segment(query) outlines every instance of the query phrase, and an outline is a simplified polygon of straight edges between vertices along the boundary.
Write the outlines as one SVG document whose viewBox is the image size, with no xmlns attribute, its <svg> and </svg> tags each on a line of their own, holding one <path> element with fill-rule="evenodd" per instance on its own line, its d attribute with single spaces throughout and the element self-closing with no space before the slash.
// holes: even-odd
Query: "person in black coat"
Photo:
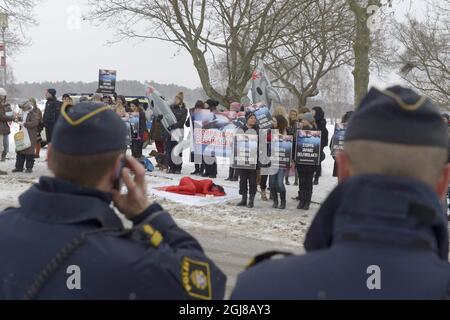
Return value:
<svg viewBox="0 0 450 320">
<path fill-rule="evenodd" d="M 47 90 L 46 95 L 47 101 L 45 107 L 43 118 L 43 123 L 45 130 L 47 139 L 46 143 L 51 143 L 53 131 L 53 129 L 58 118 L 61 110 L 62 102 L 57 100 L 56 95 L 56 90 L 51 88 Z"/>
<path fill-rule="evenodd" d="M 168 160 L 169 168 L 168 173 L 177 174 L 181 174 L 182 167 L 182 163 L 178 164 L 173 161 L 172 157 L 172 153 L 173 149 L 177 146 L 180 141 L 175 141 L 172 137 L 172 132 L 180 128 L 184 134 L 184 127 L 187 117 L 187 110 L 186 106 L 184 102 L 184 96 L 182 92 L 181 92 L 176 95 L 175 99 L 175 103 L 170 106 L 171 109 L 175 117 L 177 122 L 167 128 L 171 134 L 170 134 L 166 143 L 166 156 Z M 182 154 L 177 155 L 181 158 Z"/>
<path fill-rule="evenodd" d="M 242 199 L 238 206 L 246 206 L 249 208 L 254 208 L 254 202 L 257 191 L 257 168 L 255 169 L 239 169 L 239 193 L 242 197 Z M 242 129 L 242 133 L 254 134 L 259 135 L 259 129 L 257 123 L 257 119 L 255 114 L 251 112 L 247 112 L 246 117 L 246 125 Z M 249 200 L 247 205 L 247 199 Z"/>
<path fill-rule="evenodd" d="M 309 210 L 312 198 L 313 190 L 313 184 L 314 174 L 318 169 L 318 165 L 309 165 L 297 164 L 296 167 L 298 173 L 299 181 L 299 203 L 297 209 L 305 210 Z M 312 113 L 305 113 L 302 120 L 302 130 L 318 130 L 314 120 Z"/>
<path fill-rule="evenodd" d="M 320 107 L 318 106 L 311 109 L 314 116 L 317 127 L 317 129 L 321 131 L 322 132 L 321 139 L 321 163 L 325 160 L 325 155 L 324 150 L 328 145 L 329 133 L 327 129 L 327 123 L 325 117 L 324 110 Z M 314 185 L 318 185 L 319 183 L 319 179 L 322 173 L 322 165 L 320 164 L 317 168 L 317 171 L 315 172 Z"/>
</svg>

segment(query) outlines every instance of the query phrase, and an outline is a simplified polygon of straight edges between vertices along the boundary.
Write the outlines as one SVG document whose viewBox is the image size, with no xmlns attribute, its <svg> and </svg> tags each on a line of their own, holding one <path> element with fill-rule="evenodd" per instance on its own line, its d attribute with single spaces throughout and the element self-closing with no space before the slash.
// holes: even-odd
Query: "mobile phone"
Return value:
<svg viewBox="0 0 450 320">
<path fill-rule="evenodd" d="M 126 156 L 124 156 L 120 161 L 120 163 L 115 175 L 115 178 L 113 186 L 114 189 L 120 191 L 122 186 L 122 177 L 121 179 L 122 172 L 125 166 L 126 158 Z"/>
</svg>

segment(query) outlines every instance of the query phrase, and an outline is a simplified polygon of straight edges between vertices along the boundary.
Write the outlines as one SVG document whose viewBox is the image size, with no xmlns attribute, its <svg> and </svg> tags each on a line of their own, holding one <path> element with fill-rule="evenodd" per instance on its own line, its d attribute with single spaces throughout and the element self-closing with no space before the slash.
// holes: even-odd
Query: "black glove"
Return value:
<svg viewBox="0 0 450 320">
<path fill-rule="evenodd" d="M 163 115 L 158 115 L 157 118 L 158 122 L 159 121 L 163 120 Z"/>
<path fill-rule="evenodd" d="M 174 129 L 174 125 L 170 125 L 170 127 L 169 125 L 167 129 L 170 131 L 172 131 Z"/>
</svg>

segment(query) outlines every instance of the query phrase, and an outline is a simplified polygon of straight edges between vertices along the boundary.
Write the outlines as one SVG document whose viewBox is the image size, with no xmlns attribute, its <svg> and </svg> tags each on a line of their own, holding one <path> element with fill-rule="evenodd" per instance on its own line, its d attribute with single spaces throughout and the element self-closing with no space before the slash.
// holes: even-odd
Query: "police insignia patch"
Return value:
<svg viewBox="0 0 450 320">
<path fill-rule="evenodd" d="M 207 300 L 211 300 L 212 298 L 211 278 L 210 273 L 210 267 L 208 263 L 200 261 L 196 261 L 189 258 L 185 256 L 182 261 L 181 275 L 183 286 L 187 292 L 190 296 L 198 299 Z"/>
</svg>

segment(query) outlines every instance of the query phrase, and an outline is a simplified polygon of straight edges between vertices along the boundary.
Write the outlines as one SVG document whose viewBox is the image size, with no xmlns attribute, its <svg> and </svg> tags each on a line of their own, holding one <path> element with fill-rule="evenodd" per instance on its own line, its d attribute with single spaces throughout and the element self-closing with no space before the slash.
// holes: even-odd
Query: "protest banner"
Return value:
<svg viewBox="0 0 450 320">
<path fill-rule="evenodd" d="M 341 124 L 336 124 L 334 134 L 332 139 L 331 154 L 333 157 L 337 154 L 336 153 L 344 150 L 344 146 L 345 134 L 347 126 L 346 122 Z"/>
<path fill-rule="evenodd" d="M 232 156 L 232 167 L 236 169 L 251 169 L 255 170 L 257 166 L 258 150 L 258 135 L 252 134 L 236 133 L 234 137 L 233 149 Z"/>
<path fill-rule="evenodd" d="M 229 158 L 231 155 L 231 148 L 233 143 L 233 139 L 236 132 L 241 126 L 240 123 L 245 114 L 227 111 L 214 113 L 206 109 L 204 110 L 197 110 L 191 113 L 193 146 L 194 158 L 200 160 L 205 156 L 209 156 Z"/>
<path fill-rule="evenodd" d="M 116 76 L 117 74 L 115 70 L 109 70 L 101 69 L 100 68 L 99 73 L 98 92 L 108 94 L 112 94 L 115 92 L 116 82 Z"/>
<path fill-rule="evenodd" d="M 321 131 L 311 130 L 297 130 L 296 151 L 296 163 L 303 165 L 320 165 L 321 136 Z"/>
</svg>

